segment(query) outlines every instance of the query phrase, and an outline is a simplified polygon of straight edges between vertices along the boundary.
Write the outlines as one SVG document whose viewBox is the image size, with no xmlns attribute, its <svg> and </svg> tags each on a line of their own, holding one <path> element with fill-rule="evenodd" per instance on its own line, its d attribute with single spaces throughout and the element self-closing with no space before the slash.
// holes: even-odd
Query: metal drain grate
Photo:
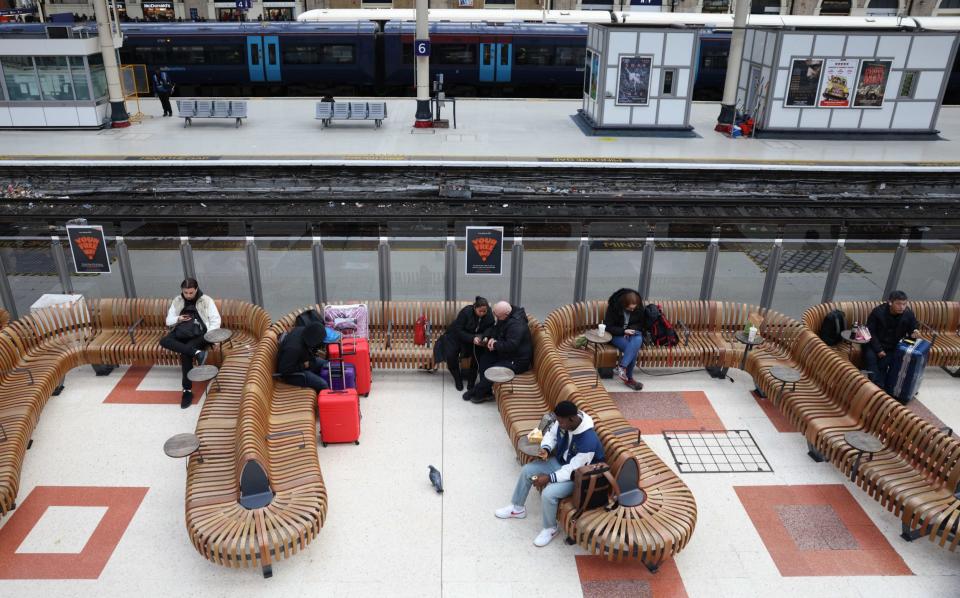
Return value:
<svg viewBox="0 0 960 598">
<path fill-rule="evenodd" d="M 813 273 L 828 272 L 832 258 L 833 252 L 825 250 L 784 250 L 781 256 L 780 273 Z M 744 252 L 762 271 L 766 272 L 770 254 L 770 250 L 751 250 Z M 841 272 L 846 273 L 870 273 L 849 257 L 845 257 Z"/>
<path fill-rule="evenodd" d="M 721 430 L 705 431 L 683 430 L 668 430 L 663 433 L 679 471 L 685 473 L 773 472 L 773 470 L 748 430 Z"/>
</svg>

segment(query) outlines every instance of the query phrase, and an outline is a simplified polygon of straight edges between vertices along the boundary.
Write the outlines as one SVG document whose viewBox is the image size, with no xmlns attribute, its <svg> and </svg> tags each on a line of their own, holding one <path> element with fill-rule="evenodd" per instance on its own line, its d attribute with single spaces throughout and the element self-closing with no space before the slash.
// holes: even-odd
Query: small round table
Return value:
<svg viewBox="0 0 960 598">
<path fill-rule="evenodd" d="M 735 335 L 736 340 L 742 344 L 746 345 L 744 351 L 740 365 L 740 370 L 745 370 L 745 367 L 748 354 L 754 346 L 762 345 L 766 340 L 761 336 L 759 334 L 755 335 L 754 340 L 749 340 L 748 334 L 742 331 L 738 331 Z"/>
<path fill-rule="evenodd" d="M 855 431 L 844 433 L 844 441 L 858 452 L 852 468 L 850 478 L 852 482 L 855 482 L 862 456 L 865 454 L 869 455 L 868 460 L 872 460 L 873 454 L 883 449 L 884 447 L 881 441 L 876 437 L 864 432 Z"/>
<path fill-rule="evenodd" d="M 870 341 L 861 339 L 853 338 L 853 329 L 849 329 L 841 331 L 841 335 L 842 339 L 850 343 L 849 348 L 848 356 L 852 362 L 853 352 L 853 345 L 864 345 L 869 343 Z"/>
<path fill-rule="evenodd" d="M 501 383 L 511 382 L 511 394 L 513 391 L 513 387 L 512 382 L 516 375 L 512 369 L 501 366 L 495 366 L 487 369 L 483 374 L 490 382 L 503 384 Z"/>
<path fill-rule="evenodd" d="M 194 453 L 198 453 L 198 462 L 203 463 L 203 457 L 200 451 L 200 442 L 198 437 L 192 433 L 182 433 L 170 437 L 164 444 L 163 450 L 168 457 L 175 458 L 183 458 L 188 457 Z"/>
<path fill-rule="evenodd" d="M 216 328 L 218 329 L 211 330 L 204 334 L 204 340 L 211 345 L 217 345 L 218 349 L 222 352 L 222 344 L 232 338 L 233 334 L 232 330 L 224 328 Z"/>
<path fill-rule="evenodd" d="M 792 390 L 796 390 L 796 383 L 802 379 L 802 373 L 795 369 L 785 366 L 776 365 L 770 368 L 770 372 L 772 377 L 781 382 L 780 389 L 774 404 L 778 406 L 784 392 L 786 384 L 792 383 Z"/>
<path fill-rule="evenodd" d="M 611 343 L 613 337 L 611 333 L 605 331 L 601 333 L 596 329 L 589 329 L 583 334 L 589 344 L 593 345 L 594 353 L 594 365 L 596 372 L 595 387 L 599 386 L 599 365 L 598 367 L 600 345 Z"/>
<path fill-rule="evenodd" d="M 519 439 L 517 448 L 522 453 L 531 457 L 537 457 L 540 450 L 540 443 L 531 443 L 528 439 L 526 434 Z"/>
<path fill-rule="evenodd" d="M 219 383 L 217 379 L 219 368 L 213 365 L 203 365 L 192 368 L 187 375 L 188 379 L 193 382 L 206 382 L 212 380 L 215 382 L 218 391 L 220 390 Z"/>
</svg>

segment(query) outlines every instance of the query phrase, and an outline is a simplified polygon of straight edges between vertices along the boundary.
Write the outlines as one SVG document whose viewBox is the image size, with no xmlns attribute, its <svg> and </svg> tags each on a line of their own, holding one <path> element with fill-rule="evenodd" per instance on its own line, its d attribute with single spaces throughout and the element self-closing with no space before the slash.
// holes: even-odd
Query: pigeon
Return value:
<svg viewBox="0 0 960 598">
<path fill-rule="evenodd" d="M 437 493 L 443 493 L 443 488 L 442 481 L 441 472 L 434 467 L 435 466 L 429 465 L 429 474 L 428 476 L 430 481 L 436 490 Z"/>
</svg>

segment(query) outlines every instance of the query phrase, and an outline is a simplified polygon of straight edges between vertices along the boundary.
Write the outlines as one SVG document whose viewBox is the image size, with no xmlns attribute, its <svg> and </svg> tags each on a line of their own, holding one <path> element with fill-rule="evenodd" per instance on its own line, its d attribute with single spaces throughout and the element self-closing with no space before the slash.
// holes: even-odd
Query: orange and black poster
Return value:
<svg viewBox="0 0 960 598">
<path fill-rule="evenodd" d="M 503 227 L 475 227 L 467 226 L 466 231 L 466 275 L 502 275 L 502 261 Z"/>
<path fill-rule="evenodd" d="M 101 226 L 83 226 L 67 225 L 67 231 L 76 274 L 97 273 L 110 273 L 111 269 L 103 230 Z"/>
</svg>

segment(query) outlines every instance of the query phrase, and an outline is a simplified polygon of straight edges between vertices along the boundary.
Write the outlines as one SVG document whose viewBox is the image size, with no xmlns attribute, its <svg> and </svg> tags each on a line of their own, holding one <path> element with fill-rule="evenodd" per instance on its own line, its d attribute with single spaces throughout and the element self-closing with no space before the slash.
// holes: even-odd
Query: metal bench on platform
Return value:
<svg viewBox="0 0 960 598">
<path fill-rule="evenodd" d="M 192 120 L 199 118 L 231 118 L 236 120 L 236 128 L 242 124 L 242 119 L 247 118 L 247 102 L 243 100 L 177 100 L 178 112 L 178 117 L 185 119 L 184 126 L 192 126 Z"/>
<path fill-rule="evenodd" d="M 387 116 L 386 102 L 342 102 L 338 103 L 332 102 L 318 102 L 316 106 L 316 114 L 315 119 L 321 120 L 324 127 L 328 127 L 333 120 L 373 120 L 377 129 L 381 126 L 383 121 Z"/>
</svg>

